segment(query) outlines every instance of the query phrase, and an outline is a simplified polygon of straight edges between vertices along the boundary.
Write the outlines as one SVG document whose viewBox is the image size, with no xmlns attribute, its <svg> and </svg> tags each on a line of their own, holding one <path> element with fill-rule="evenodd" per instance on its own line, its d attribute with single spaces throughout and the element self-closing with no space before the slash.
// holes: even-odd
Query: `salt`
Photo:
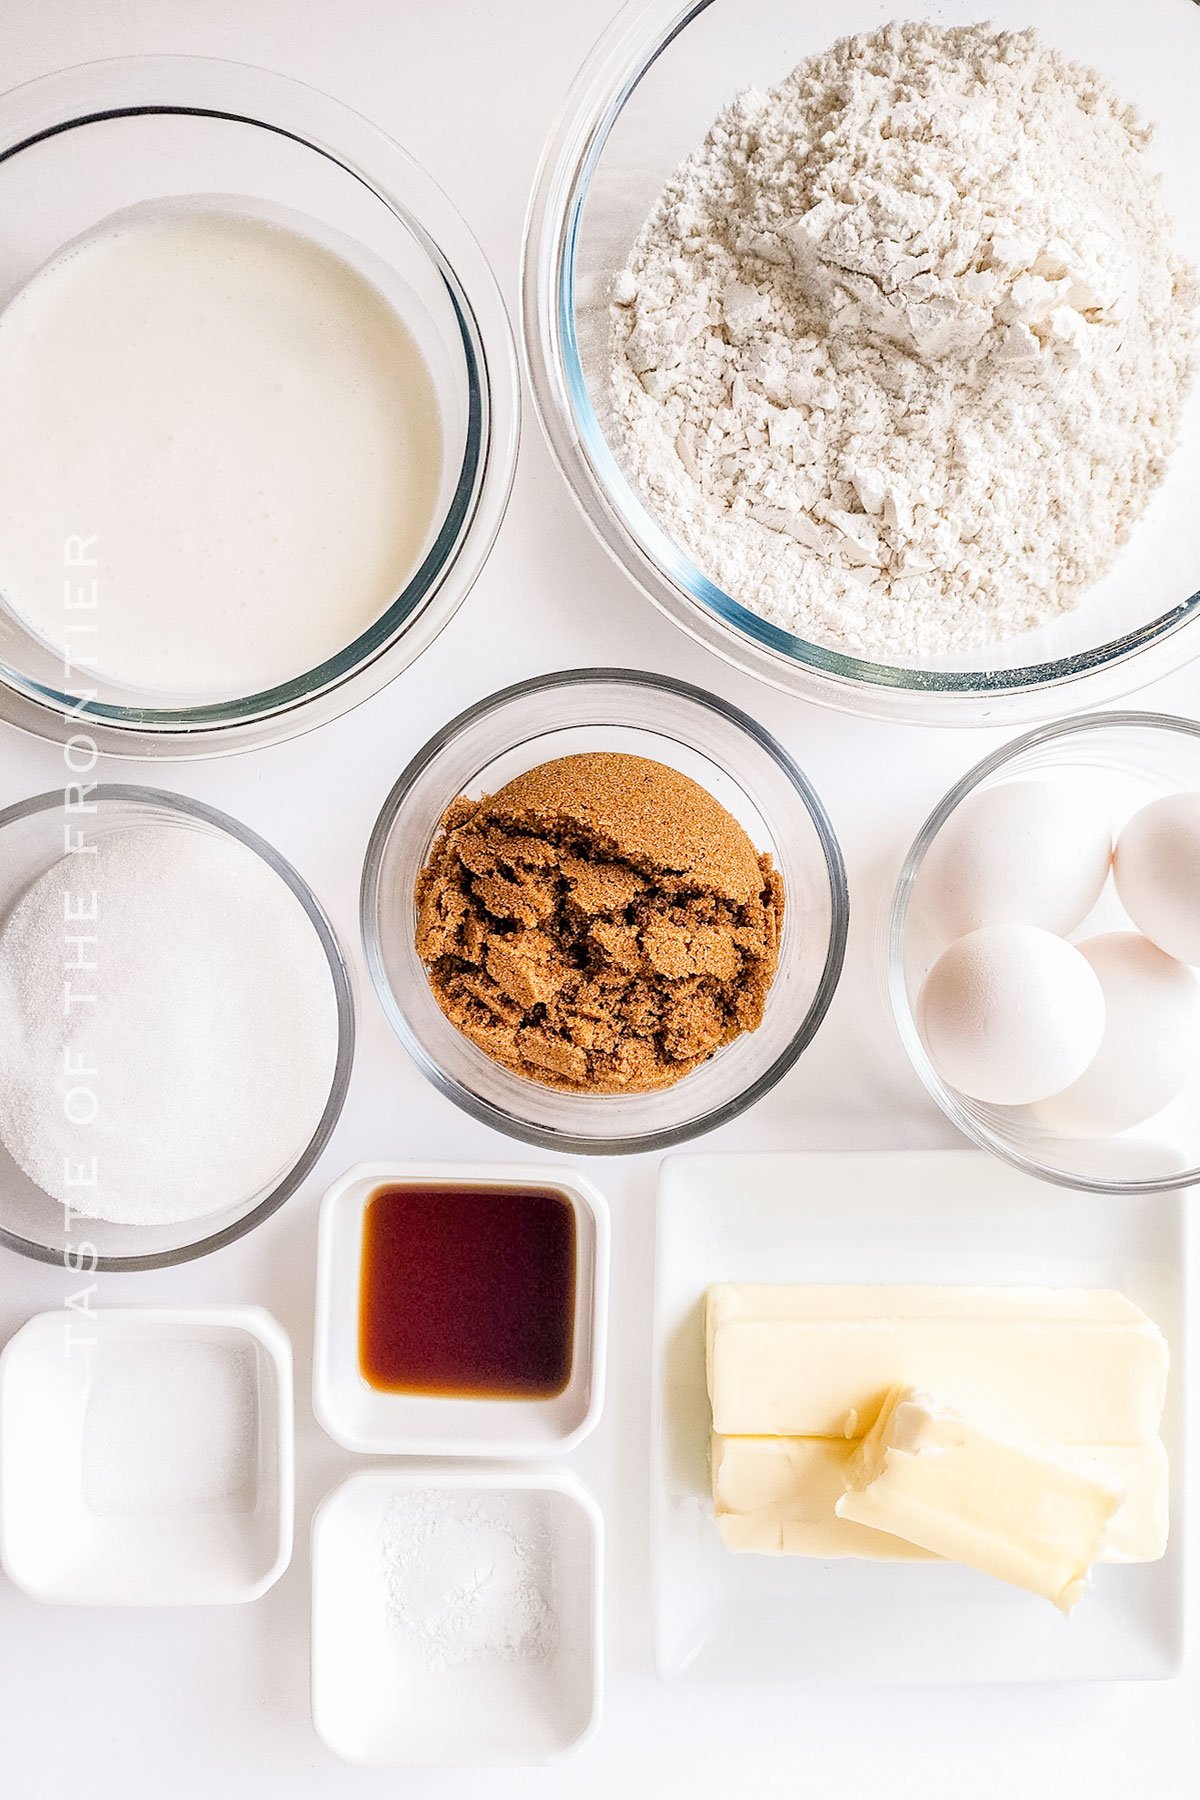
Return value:
<svg viewBox="0 0 1200 1800">
<path fill-rule="evenodd" d="M 184 1339 L 101 1344 L 86 1399 L 82 1443 L 82 1496 L 89 1513 L 121 1517 L 194 1511 L 242 1514 L 254 1511 L 258 1497 L 258 1404 L 253 1353 L 244 1348 Z"/>
</svg>

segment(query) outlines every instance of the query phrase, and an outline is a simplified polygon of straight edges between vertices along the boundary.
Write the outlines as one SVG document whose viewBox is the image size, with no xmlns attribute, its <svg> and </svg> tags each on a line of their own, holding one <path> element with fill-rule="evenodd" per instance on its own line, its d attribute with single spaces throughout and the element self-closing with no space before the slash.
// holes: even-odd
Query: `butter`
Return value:
<svg viewBox="0 0 1200 1800">
<path fill-rule="evenodd" d="M 706 1360 L 714 1430 L 725 1435 L 861 1438 L 875 1423 L 887 1393 L 898 1385 L 931 1390 L 1014 1435 L 1085 1445 L 1138 1445 L 1156 1438 L 1166 1392 L 1168 1348 L 1156 1326 L 1124 1296 L 1107 1290 L 856 1286 L 830 1287 L 721 1284 L 709 1289 L 706 1306 Z"/>
<path fill-rule="evenodd" d="M 855 1526 L 852 1522 L 838 1520 L 831 1510 L 828 1520 L 797 1519 L 772 1513 L 720 1513 L 715 1516 L 718 1533 L 727 1549 L 740 1554 L 794 1556 L 825 1561 L 848 1557 L 874 1561 L 897 1560 L 929 1561 L 938 1560 L 920 1548 L 876 1531 Z"/>
<path fill-rule="evenodd" d="M 1067 1613 L 1081 1597 L 1122 1497 L 1117 1487 L 1039 1447 L 998 1436 L 926 1394 L 901 1386 L 888 1395 L 875 1425 L 859 1445 L 847 1471 L 848 1488 L 836 1505 L 838 1517 L 895 1535 L 933 1552 L 1045 1597 Z"/>
<path fill-rule="evenodd" d="M 730 1550 L 761 1554 L 789 1554 L 826 1559 L 851 1556 L 873 1560 L 928 1560 L 933 1554 L 916 1544 L 837 1515 L 836 1506 L 846 1489 L 849 1468 L 861 1445 L 842 1439 L 760 1437 L 724 1437 L 714 1433 L 711 1446 L 713 1501 L 718 1532 Z M 1169 1521 L 1169 1464 L 1164 1446 L 1157 1440 L 1141 1446 L 1065 1446 L 1054 1453 L 1068 1464 L 1121 1493 L 1120 1505 L 1110 1520 L 1100 1559 L 1105 1562 L 1152 1562 L 1165 1554 Z"/>
<path fill-rule="evenodd" d="M 825 1559 L 856 1557 L 877 1560 L 930 1560 L 930 1553 L 906 1541 L 836 1516 L 836 1503 L 845 1492 L 847 1467 L 856 1447 L 845 1440 L 714 1436 L 711 1448 L 714 1510 L 720 1536 L 731 1550 L 764 1554 L 789 1554 Z"/>
<path fill-rule="evenodd" d="M 1100 1561 L 1116 1563 L 1138 1563 L 1158 1560 L 1167 1552 L 1170 1518 L 1170 1470 L 1167 1450 L 1159 1439 L 1141 1446 L 1070 1448 L 1061 1452 L 1067 1461 L 1120 1490 L 1123 1501 L 1109 1523 Z"/>
</svg>

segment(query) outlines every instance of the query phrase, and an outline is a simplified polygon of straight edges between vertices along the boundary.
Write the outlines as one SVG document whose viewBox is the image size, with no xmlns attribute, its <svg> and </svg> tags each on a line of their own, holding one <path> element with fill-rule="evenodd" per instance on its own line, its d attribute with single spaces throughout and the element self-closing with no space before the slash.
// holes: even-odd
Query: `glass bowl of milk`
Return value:
<svg viewBox="0 0 1200 1800">
<path fill-rule="evenodd" d="M 515 464 L 520 396 L 510 329 L 495 281 L 479 247 L 440 191 L 403 151 L 367 121 L 322 94 L 258 69 L 183 57 L 124 60 L 67 70 L 0 97 L 0 436 L 0 718 L 60 742 L 82 732 L 107 753 L 171 757 L 220 754 L 277 741 L 324 722 L 375 692 L 420 654 L 456 610 L 482 567 L 504 514 Z"/>
</svg>

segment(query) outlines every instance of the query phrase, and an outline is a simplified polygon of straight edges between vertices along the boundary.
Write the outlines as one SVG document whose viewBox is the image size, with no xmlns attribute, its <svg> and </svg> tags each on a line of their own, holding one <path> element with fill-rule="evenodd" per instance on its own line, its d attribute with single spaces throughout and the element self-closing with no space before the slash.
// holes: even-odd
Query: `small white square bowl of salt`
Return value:
<svg viewBox="0 0 1200 1800">
<path fill-rule="evenodd" d="M 144 1605 L 219 1604 L 254 1600 L 276 1581 L 291 1559 L 294 1506 L 293 1387 L 290 1341 L 278 1322 L 260 1307 L 133 1308 L 41 1313 L 20 1329 L 0 1354 L 0 1560 L 13 1582 L 37 1600 L 75 1604 Z"/>
<path fill-rule="evenodd" d="M 330 1750 L 348 1762 L 373 1766 L 538 1764 L 551 1761 L 590 1738 L 599 1723 L 602 1673 L 602 1520 L 596 1501 L 570 1472 L 512 1465 L 470 1470 L 420 1464 L 364 1471 L 347 1478 L 320 1505 L 313 1522 L 312 1704 L 315 1729 Z"/>
</svg>

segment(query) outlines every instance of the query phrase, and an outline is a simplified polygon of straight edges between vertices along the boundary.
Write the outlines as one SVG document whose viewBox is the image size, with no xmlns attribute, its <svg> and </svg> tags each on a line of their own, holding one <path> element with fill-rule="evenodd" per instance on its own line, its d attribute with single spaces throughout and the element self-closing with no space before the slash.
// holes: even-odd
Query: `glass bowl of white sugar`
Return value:
<svg viewBox="0 0 1200 1800">
<path fill-rule="evenodd" d="M 809 9 L 764 0 L 641 0 L 621 12 L 581 70 L 547 146 L 531 201 L 524 256 L 523 329 L 535 401 L 549 444 L 580 507 L 613 558 L 671 620 L 737 667 L 812 700 L 880 718 L 963 725 L 1045 719 L 1129 692 L 1200 653 L 1200 578 L 1194 518 L 1200 475 L 1200 386 L 1188 377 L 1200 261 L 1200 189 L 1194 180 L 1193 80 L 1200 15 L 1185 4 L 998 6 L 981 26 L 970 0 L 951 0 L 932 23 L 890 24 L 865 0 Z"/>
<path fill-rule="evenodd" d="M 190 799 L 146 787 L 104 784 L 43 794 L 0 812 L 0 1244 L 84 1278 L 93 1271 L 171 1267 L 227 1245 L 270 1217 L 312 1172 L 341 1114 L 353 1064 L 355 1023 L 350 975 L 334 930 L 308 884 L 271 846 L 232 818 Z"/>
<path fill-rule="evenodd" d="M 515 353 L 503 303 L 484 256 L 450 203 L 405 152 L 367 121 L 322 94 L 262 70 L 186 57 L 121 60 L 67 70 L 0 96 L 0 210 L 8 222 L 0 264 L 0 718 L 60 742 L 82 729 L 108 753 L 146 758 L 221 755 L 292 737 L 353 707 L 408 667 L 449 620 L 480 572 L 505 511 L 515 463 L 520 405 Z"/>
</svg>

